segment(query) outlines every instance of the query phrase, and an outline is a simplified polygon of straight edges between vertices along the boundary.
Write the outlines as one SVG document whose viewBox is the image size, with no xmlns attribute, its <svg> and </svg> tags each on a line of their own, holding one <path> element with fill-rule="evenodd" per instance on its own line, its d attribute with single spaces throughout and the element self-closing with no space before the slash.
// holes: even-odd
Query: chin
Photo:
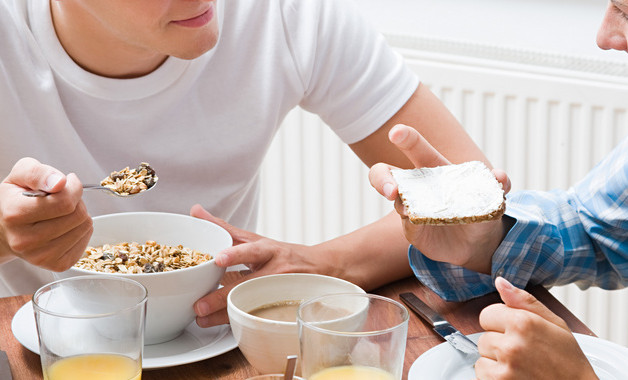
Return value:
<svg viewBox="0 0 628 380">
<path fill-rule="evenodd" d="M 198 36 L 190 38 L 184 38 L 180 39 L 187 42 L 185 43 L 180 43 L 174 47 L 173 51 L 169 55 L 182 59 L 191 60 L 199 57 L 216 46 L 218 39 L 218 31 L 212 30 L 211 32 Z"/>
</svg>

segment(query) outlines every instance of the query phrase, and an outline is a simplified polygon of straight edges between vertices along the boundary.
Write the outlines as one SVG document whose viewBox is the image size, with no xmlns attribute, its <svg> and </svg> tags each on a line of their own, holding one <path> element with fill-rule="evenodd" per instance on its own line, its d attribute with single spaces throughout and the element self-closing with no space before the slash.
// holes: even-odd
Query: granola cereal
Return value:
<svg viewBox="0 0 628 380">
<path fill-rule="evenodd" d="M 154 170 L 148 163 L 142 162 L 138 168 L 130 169 L 127 167 L 119 171 L 114 171 L 107 177 L 100 182 L 101 186 L 107 187 L 122 195 L 136 194 L 145 191 L 154 186 L 158 179 Z"/>
<path fill-rule="evenodd" d="M 212 259 L 212 255 L 178 245 L 174 246 L 162 245 L 154 241 L 146 241 L 145 244 L 123 242 L 116 244 L 107 244 L 96 247 L 87 247 L 83 257 L 73 266 L 82 269 L 105 273 L 124 273 L 129 274 L 166 272 L 195 266 Z"/>
</svg>

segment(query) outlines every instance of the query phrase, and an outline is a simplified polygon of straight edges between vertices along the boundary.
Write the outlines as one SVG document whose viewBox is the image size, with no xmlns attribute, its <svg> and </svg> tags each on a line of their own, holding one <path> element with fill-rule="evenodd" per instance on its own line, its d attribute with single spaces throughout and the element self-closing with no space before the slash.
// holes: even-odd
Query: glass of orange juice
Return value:
<svg viewBox="0 0 628 380">
<path fill-rule="evenodd" d="M 297 313 L 300 347 L 302 376 L 310 380 L 400 380 L 402 375 L 409 317 L 407 309 L 400 303 L 388 298 L 372 294 L 331 294 L 311 299 L 301 304 Z"/>
<path fill-rule="evenodd" d="M 147 292 L 144 286 L 133 280 L 112 276 L 89 276 L 73 277 L 53 282 L 44 286 L 36 291 L 32 299 L 39 339 L 41 360 L 44 380 L 70 380 L 79 379 L 102 380 L 140 380 L 142 371 L 142 358 Z"/>
</svg>

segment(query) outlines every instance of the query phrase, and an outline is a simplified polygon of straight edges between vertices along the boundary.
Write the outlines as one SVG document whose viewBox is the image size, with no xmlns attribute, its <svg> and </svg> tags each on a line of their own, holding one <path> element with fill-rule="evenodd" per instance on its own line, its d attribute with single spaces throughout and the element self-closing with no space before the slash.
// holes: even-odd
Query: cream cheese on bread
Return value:
<svg viewBox="0 0 628 380">
<path fill-rule="evenodd" d="M 414 224 L 459 224 L 480 222 L 494 219 L 502 215 L 505 210 L 505 198 L 502 186 L 485 164 L 479 161 L 471 161 L 462 164 L 448 165 L 431 168 L 409 169 L 396 169 L 390 170 L 398 186 L 398 190 L 409 218 Z"/>
</svg>

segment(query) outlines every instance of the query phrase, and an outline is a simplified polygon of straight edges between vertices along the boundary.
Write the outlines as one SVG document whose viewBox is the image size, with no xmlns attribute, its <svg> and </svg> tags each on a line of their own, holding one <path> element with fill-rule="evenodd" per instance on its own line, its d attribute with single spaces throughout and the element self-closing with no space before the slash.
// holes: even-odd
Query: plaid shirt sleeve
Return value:
<svg viewBox="0 0 628 380">
<path fill-rule="evenodd" d="M 461 301 L 480 296 L 494 291 L 494 280 L 496 276 L 502 276 L 521 288 L 531 284 L 542 284 L 548 286 L 576 283 L 582 289 L 595 286 L 607 289 L 616 289 L 628 286 L 628 139 L 626 139 L 601 162 L 581 181 L 567 191 L 554 190 L 549 192 L 533 191 L 519 191 L 508 196 L 506 217 L 514 218 L 515 223 L 492 257 L 492 275 L 480 274 L 461 267 L 428 259 L 416 247 L 410 246 L 409 255 L 410 264 L 416 276 L 425 284 L 446 300 Z"/>
</svg>

